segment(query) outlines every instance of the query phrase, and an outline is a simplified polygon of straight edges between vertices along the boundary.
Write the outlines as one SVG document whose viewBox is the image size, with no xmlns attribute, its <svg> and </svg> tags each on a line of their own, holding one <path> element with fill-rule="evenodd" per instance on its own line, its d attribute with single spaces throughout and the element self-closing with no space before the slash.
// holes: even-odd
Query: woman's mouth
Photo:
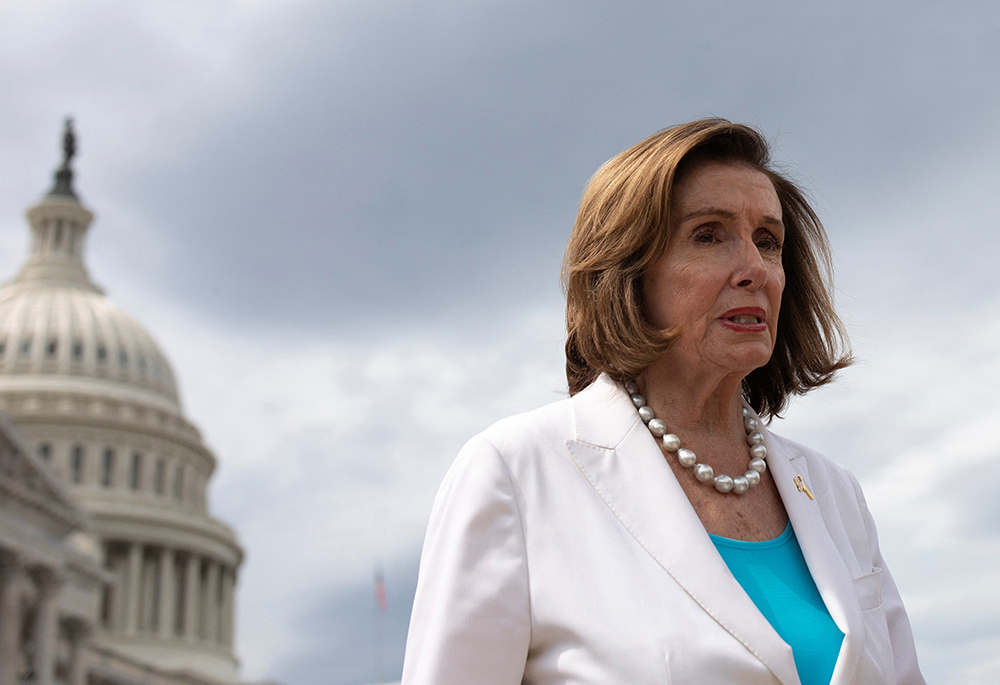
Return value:
<svg viewBox="0 0 1000 685">
<path fill-rule="evenodd" d="M 759 332 L 767 330 L 766 313 L 763 309 L 755 307 L 745 307 L 730 310 L 724 313 L 720 318 L 720 322 L 726 327 L 732 330 L 742 332 Z"/>
</svg>

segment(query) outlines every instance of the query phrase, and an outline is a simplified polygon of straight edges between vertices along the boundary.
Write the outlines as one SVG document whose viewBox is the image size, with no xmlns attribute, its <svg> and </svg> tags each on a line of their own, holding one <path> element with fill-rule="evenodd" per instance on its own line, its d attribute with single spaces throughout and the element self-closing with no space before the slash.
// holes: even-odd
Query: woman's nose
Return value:
<svg viewBox="0 0 1000 685">
<path fill-rule="evenodd" d="M 768 274 L 763 258 L 756 244 L 751 241 L 741 241 L 738 254 L 731 281 L 735 287 L 753 289 L 755 290 L 766 285 Z"/>
</svg>

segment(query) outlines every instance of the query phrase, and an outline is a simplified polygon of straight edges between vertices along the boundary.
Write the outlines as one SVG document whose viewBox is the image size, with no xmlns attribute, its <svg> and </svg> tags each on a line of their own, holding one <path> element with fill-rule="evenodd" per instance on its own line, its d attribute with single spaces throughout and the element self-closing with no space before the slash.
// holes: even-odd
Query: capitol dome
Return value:
<svg viewBox="0 0 1000 685">
<path fill-rule="evenodd" d="M 37 375 L 107 380 L 109 389 L 126 386 L 140 393 L 153 395 L 179 412 L 178 393 L 170 365 L 156 343 L 143 327 L 112 303 L 90 279 L 83 261 L 84 240 L 94 215 L 79 202 L 72 187 L 72 173 L 67 165 L 57 172 L 56 184 L 52 191 L 27 212 L 32 234 L 32 246 L 28 259 L 17 276 L 0 289 L 0 373 L 11 375 Z"/>
<path fill-rule="evenodd" d="M 144 328 L 90 284 L 48 282 L 29 272 L 0 288 L 0 373 L 12 376 L 59 376 L 106 381 L 109 392 L 126 387 L 133 392 L 154 396 L 148 400 L 160 402 L 176 411 L 180 410 L 177 390 L 170 365 L 154 340 Z"/>
<path fill-rule="evenodd" d="M 238 679 L 237 661 L 233 652 L 234 590 L 243 552 L 231 528 L 209 514 L 206 491 L 217 462 L 195 426 L 184 417 L 171 365 L 147 329 L 111 302 L 91 279 L 84 261 L 85 239 L 94 216 L 76 197 L 69 162 L 75 152 L 75 139 L 68 125 L 64 141 L 65 157 L 52 190 L 26 212 L 32 235 L 28 258 L 16 276 L 0 287 L 0 409 L 21 439 L 66 487 L 86 514 L 108 579 L 92 631 L 96 654 L 114 653 L 127 662 L 194 677 L 193 682 L 232 682 Z"/>
</svg>

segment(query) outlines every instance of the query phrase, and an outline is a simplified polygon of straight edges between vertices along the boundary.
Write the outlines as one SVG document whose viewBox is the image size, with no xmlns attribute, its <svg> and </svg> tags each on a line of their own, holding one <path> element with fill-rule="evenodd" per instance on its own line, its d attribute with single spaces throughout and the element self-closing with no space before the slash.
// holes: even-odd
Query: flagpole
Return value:
<svg viewBox="0 0 1000 685">
<path fill-rule="evenodd" d="M 381 563 L 377 563 L 375 571 L 374 586 L 374 607 L 375 615 L 374 619 L 375 639 L 374 672 L 375 678 L 374 682 L 378 684 L 383 682 L 383 658 L 384 654 L 383 639 L 383 614 L 388 607 L 383 571 Z"/>
<path fill-rule="evenodd" d="M 382 612 L 376 607 L 375 626 L 375 678 L 374 682 L 378 684 L 383 682 L 382 675 Z"/>
</svg>

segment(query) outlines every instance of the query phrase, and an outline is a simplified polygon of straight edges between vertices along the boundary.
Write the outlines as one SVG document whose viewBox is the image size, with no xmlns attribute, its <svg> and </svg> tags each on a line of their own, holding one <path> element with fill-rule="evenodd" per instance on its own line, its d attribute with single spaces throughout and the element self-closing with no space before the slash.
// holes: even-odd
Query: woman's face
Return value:
<svg viewBox="0 0 1000 685">
<path fill-rule="evenodd" d="M 667 356 L 687 365 L 708 365 L 744 375 L 768 362 L 774 346 L 780 303 L 785 280 L 782 264 L 782 244 L 785 237 L 780 203 L 770 178 L 755 168 L 737 163 L 702 162 L 687 171 L 673 190 L 671 216 L 673 230 L 665 255 L 646 273 L 643 283 L 646 308 L 651 323 L 661 328 L 679 327 L 681 334 Z"/>
</svg>

